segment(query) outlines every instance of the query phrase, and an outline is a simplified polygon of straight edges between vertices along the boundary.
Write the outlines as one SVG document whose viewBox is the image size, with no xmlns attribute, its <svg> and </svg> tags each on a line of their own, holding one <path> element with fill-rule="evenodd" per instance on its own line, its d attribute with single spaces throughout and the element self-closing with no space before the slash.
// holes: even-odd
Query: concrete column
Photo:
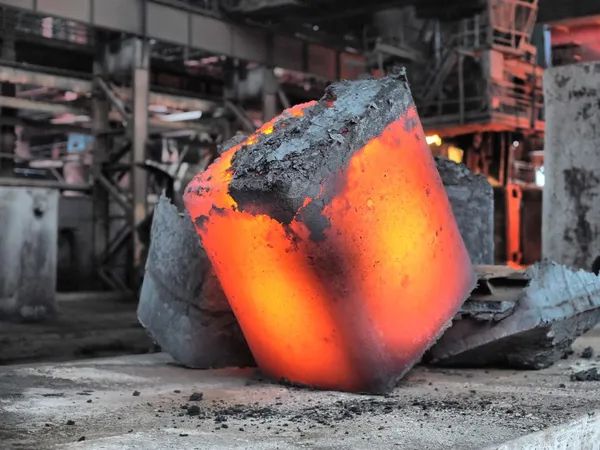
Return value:
<svg viewBox="0 0 600 450">
<path fill-rule="evenodd" d="M 55 293 L 57 264 L 58 212 L 59 191 L 50 189 L 23 187 L 0 187 L 0 268 L 0 320 L 31 321 L 39 321 L 53 315 L 56 311 Z"/>
<path fill-rule="evenodd" d="M 546 123 L 544 168 L 546 177 L 543 199 L 542 226 L 542 256 L 572 267 L 590 269 L 593 261 L 600 253 L 600 62 L 550 68 L 544 73 L 543 84 L 545 101 Z"/>
<path fill-rule="evenodd" d="M 229 59 L 225 61 L 224 74 L 225 72 L 225 83 L 223 93 L 224 95 L 224 99 L 233 102 L 238 102 L 240 97 L 239 92 L 239 70 L 238 61 L 233 59 Z"/>
</svg>

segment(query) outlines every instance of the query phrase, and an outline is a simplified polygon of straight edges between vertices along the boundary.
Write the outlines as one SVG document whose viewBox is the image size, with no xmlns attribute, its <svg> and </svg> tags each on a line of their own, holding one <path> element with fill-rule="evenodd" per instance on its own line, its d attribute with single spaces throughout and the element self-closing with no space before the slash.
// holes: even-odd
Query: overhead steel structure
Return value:
<svg viewBox="0 0 600 450">
<path fill-rule="evenodd" d="M 332 79 L 339 77 L 340 68 L 345 56 L 356 53 L 343 51 L 344 45 L 341 40 L 335 45 L 312 42 L 307 38 L 301 39 L 265 28 L 241 26 L 226 20 L 213 9 L 201 9 L 180 1 L 154 0 L 0 0 L 0 6 L 8 6 L 36 13 L 75 21 L 88 26 L 183 46 L 188 48 L 203 50 L 210 53 L 252 62 L 262 65 L 310 73 Z"/>
<path fill-rule="evenodd" d="M 225 72 L 221 98 L 203 95 L 199 98 L 151 90 L 152 78 L 149 68 L 153 52 L 174 49 L 181 61 L 216 58 L 231 63 L 235 74 L 249 63 L 263 68 L 262 104 L 266 116 L 277 114 L 277 102 L 288 103 L 272 74 L 274 68 L 308 73 L 324 80 L 342 78 L 345 61 L 356 61 L 355 51 L 346 51 L 347 40 L 316 42 L 314 37 L 287 35 L 262 27 L 243 26 L 228 20 L 207 2 L 202 9 L 183 2 L 148 0 L 46 0 L 24 1 L 0 0 L 3 22 L 2 30 L 3 52 L 0 56 L 0 83 L 13 89 L 0 94 L 0 125 L 15 126 L 41 125 L 66 132 L 86 132 L 94 136 L 93 161 L 90 168 L 90 184 L 73 185 L 57 182 L 53 186 L 70 191 L 91 192 L 94 206 L 94 236 L 97 271 L 110 288 L 121 290 L 135 289 L 134 265 L 140 261 L 140 249 L 136 231 L 149 214 L 148 195 L 147 150 L 149 132 L 179 129 L 212 131 L 221 128 L 220 135 L 228 134 L 222 118 L 223 110 L 230 111 L 250 129 L 253 124 L 236 105 L 236 80 Z M 22 50 L 15 42 L 33 42 L 47 46 L 36 62 L 48 64 L 63 51 L 88 52 L 94 69 L 82 74 L 25 64 L 31 56 L 17 57 Z M 177 111 L 195 111 L 203 115 L 202 119 L 183 123 L 162 120 L 160 116 L 152 113 L 152 106 Z M 72 28 L 61 33 L 54 32 L 54 23 L 60 22 Z M 58 33 L 68 37 L 57 45 L 61 50 L 52 52 Z M 13 180 L 4 184 L 27 184 L 34 180 Z M 43 33 L 36 38 L 27 31 L 41 28 Z M 64 124 L 64 116 L 74 117 L 73 123 Z M 23 13 L 32 16 L 22 27 Z M 77 65 L 79 57 L 72 57 L 67 62 Z M 40 96 L 25 94 L 40 91 Z M 12 151 L 10 142 L 6 149 Z"/>
</svg>

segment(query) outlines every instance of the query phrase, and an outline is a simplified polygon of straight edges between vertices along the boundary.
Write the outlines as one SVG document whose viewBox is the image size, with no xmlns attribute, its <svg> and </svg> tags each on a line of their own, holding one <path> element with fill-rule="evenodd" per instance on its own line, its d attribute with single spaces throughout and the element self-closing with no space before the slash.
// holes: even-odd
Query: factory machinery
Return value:
<svg viewBox="0 0 600 450">
<path fill-rule="evenodd" d="M 238 132 L 249 133 L 291 105 L 318 98 L 332 80 L 380 76 L 399 65 L 407 67 L 413 95 L 434 153 L 465 162 L 472 169 L 489 177 L 497 187 L 496 260 L 522 265 L 539 259 L 541 145 L 544 129 L 541 72 L 547 58 L 548 31 L 536 19 L 564 25 L 564 18 L 600 14 L 594 2 L 575 10 L 557 0 L 491 0 L 446 2 L 438 0 L 325 1 L 281 0 L 139 0 L 127 2 L 111 0 L 0 0 L 0 86 L 0 185 L 6 188 L 29 187 L 59 193 L 56 267 L 58 291 L 104 289 L 135 293 L 139 283 L 153 207 L 162 192 L 180 191 L 194 175 L 218 156 L 219 145 Z"/>
</svg>

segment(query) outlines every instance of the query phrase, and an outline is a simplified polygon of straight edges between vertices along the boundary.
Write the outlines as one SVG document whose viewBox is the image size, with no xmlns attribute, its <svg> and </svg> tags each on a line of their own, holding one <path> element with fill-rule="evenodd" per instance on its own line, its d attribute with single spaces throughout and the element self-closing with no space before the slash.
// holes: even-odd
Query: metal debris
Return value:
<svg viewBox="0 0 600 450">
<path fill-rule="evenodd" d="M 453 324 L 431 350 L 429 356 L 431 362 L 441 365 L 476 367 L 490 365 L 529 369 L 539 369 L 550 366 L 568 352 L 573 341 L 579 336 L 600 322 L 600 277 L 582 270 L 576 271 L 549 261 L 543 261 L 522 272 L 506 268 L 480 268 L 480 272 L 487 273 L 469 301 L 465 305 Z"/>
<path fill-rule="evenodd" d="M 590 367 L 590 368 L 574 372 L 571 376 L 571 381 L 600 381 L 600 373 L 597 367 Z"/>
</svg>

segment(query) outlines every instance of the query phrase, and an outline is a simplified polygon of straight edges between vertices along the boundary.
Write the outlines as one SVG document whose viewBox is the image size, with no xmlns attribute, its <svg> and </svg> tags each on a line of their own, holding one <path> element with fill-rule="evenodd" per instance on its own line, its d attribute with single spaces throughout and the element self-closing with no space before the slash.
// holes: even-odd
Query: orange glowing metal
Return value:
<svg viewBox="0 0 600 450">
<path fill-rule="evenodd" d="M 314 102 L 292 108 L 265 126 L 242 144 L 232 148 L 189 185 L 184 198 L 187 207 L 250 347 L 260 368 L 270 376 L 321 388 L 354 391 L 384 392 L 413 365 L 442 332 L 474 285 L 474 274 L 415 110 L 412 106 L 363 147 L 356 150 L 337 176 L 343 181 L 332 200 L 323 207 L 322 214 L 330 221 L 323 240 L 312 240 L 306 224 L 297 217 L 287 226 L 264 214 L 242 211 L 228 192 L 233 155 L 248 145 L 260 145 L 264 134 L 271 133 L 283 122 L 289 123 L 314 107 Z M 298 214 L 317 199 L 306 198 Z"/>
</svg>

